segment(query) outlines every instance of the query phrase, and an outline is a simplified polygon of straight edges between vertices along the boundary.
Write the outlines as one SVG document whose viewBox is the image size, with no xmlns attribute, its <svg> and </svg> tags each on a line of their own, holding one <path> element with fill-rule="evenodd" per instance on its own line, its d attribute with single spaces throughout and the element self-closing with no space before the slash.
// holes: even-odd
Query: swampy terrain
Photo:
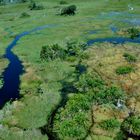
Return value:
<svg viewBox="0 0 140 140">
<path fill-rule="evenodd" d="M 138 0 L 44 0 L 15 0 L 11 1 L 5 0 L 0 0 L 0 140 L 140 140 L 140 1 Z"/>
</svg>

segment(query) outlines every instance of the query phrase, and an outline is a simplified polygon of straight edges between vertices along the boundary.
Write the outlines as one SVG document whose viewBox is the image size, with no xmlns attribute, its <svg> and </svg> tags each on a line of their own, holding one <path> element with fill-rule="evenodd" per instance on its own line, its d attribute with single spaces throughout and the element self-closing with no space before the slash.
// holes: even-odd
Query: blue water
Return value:
<svg viewBox="0 0 140 140">
<path fill-rule="evenodd" d="M 15 100 L 15 99 L 20 97 L 19 90 L 20 92 L 20 74 L 21 76 L 24 72 L 24 68 L 21 61 L 18 58 L 12 51 L 13 47 L 15 47 L 18 41 L 23 37 L 30 34 L 40 30 L 42 30 L 46 28 L 50 28 L 55 26 L 57 25 L 43 25 L 45 26 L 38 27 L 33 29 L 29 31 L 26 31 L 16 36 L 14 40 L 10 43 L 6 50 L 5 59 L 6 57 L 9 61 L 10 62 L 8 66 L 5 70 L 2 75 L 3 75 L 3 79 L 4 83 L 3 87 L 0 90 L 0 107 L 2 108 L 5 104 L 6 102 L 11 100 Z M 114 37 L 110 38 L 100 38 L 94 39 L 87 41 L 88 46 L 91 46 L 92 44 L 100 42 L 100 43 L 104 42 L 107 42 L 117 44 L 123 44 L 127 42 L 140 43 L 140 38 L 133 39 L 121 37 Z M 117 29 L 112 28 L 112 31 L 116 31 Z"/>
<path fill-rule="evenodd" d="M 128 42 L 135 43 L 140 43 L 140 37 L 138 38 L 133 39 L 121 37 L 111 37 L 109 38 L 100 38 L 94 39 L 87 41 L 88 46 L 90 46 L 94 44 L 95 43 L 99 43 L 100 42 L 101 43 L 106 42 L 116 44 L 123 44 Z"/>
<path fill-rule="evenodd" d="M 12 51 L 12 50 L 16 45 L 19 40 L 23 37 L 37 31 L 42 30 L 46 28 L 50 28 L 56 26 L 54 25 L 43 25 L 45 26 L 38 27 L 33 29 L 29 31 L 26 31 L 16 36 L 13 41 L 9 44 L 6 50 L 6 52 L 4 56 L 6 58 L 9 60 L 9 64 L 8 66 L 2 74 L 3 79 L 4 83 L 3 87 L 0 90 L 0 108 L 2 108 L 6 102 L 11 100 L 15 100 L 15 99 L 20 97 L 19 91 L 20 89 L 20 74 L 21 76 L 24 72 L 24 68 L 21 61 L 19 59 Z"/>
</svg>

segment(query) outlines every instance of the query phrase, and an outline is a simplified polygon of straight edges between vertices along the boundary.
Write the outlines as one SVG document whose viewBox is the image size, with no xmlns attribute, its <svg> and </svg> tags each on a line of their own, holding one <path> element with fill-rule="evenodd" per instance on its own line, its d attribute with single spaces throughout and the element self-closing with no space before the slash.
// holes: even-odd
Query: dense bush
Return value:
<svg viewBox="0 0 140 140">
<path fill-rule="evenodd" d="M 137 60 L 136 56 L 133 55 L 128 53 L 124 53 L 123 55 L 125 59 L 129 62 L 136 62 Z"/>
<path fill-rule="evenodd" d="M 29 6 L 30 10 L 41 10 L 45 8 L 41 5 L 38 5 L 34 2 L 32 1 Z"/>
<path fill-rule="evenodd" d="M 60 46 L 57 44 L 50 45 L 44 46 L 43 46 L 41 50 L 40 55 L 41 60 L 45 60 L 49 61 L 50 60 L 54 60 L 58 58 L 63 59 L 70 61 L 72 61 L 72 62 L 76 60 L 78 56 L 80 57 L 83 51 L 83 50 L 86 46 L 87 45 L 83 43 L 79 44 L 77 42 L 73 41 L 70 41 L 66 43 L 66 48 L 64 49 Z"/>
<path fill-rule="evenodd" d="M 99 104 L 106 104 L 110 103 L 116 105 L 117 105 L 118 100 L 125 100 L 125 94 L 120 88 L 113 86 L 111 87 L 106 87 L 102 90 L 101 90 L 98 92 L 94 94 L 94 101 L 98 103 Z"/>
<path fill-rule="evenodd" d="M 108 119 L 110 120 L 106 120 L 100 123 L 100 127 L 106 130 L 114 130 L 120 127 L 120 122 L 116 119 Z"/>
<path fill-rule="evenodd" d="M 140 36 L 140 33 L 138 29 L 134 28 L 131 28 L 127 30 L 128 34 L 129 34 L 131 39 L 133 39 Z"/>
<path fill-rule="evenodd" d="M 78 94 L 76 95 L 75 95 L 69 99 L 65 107 L 60 110 L 59 111 L 55 117 L 54 123 L 54 127 L 53 131 L 57 133 L 58 138 L 62 140 L 69 139 L 83 139 L 87 135 L 89 128 L 91 124 L 91 118 L 89 112 L 91 105 L 90 96 L 82 94 Z"/>
<path fill-rule="evenodd" d="M 76 9 L 77 9 L 75 5 L 71 5 L 67 7 L 66 7 L 61 10 L 61 15 L 75 15 Z"/>
<path fill-rule="evenodd" d="M 80 91 L 78 92 L 86 93 L 84 92 L 92 91 L 96 89 L 100 89 L 104 87 L 104 81 L 100 79 L 97 75 L 87 74 L 89 73 L 85 73 L 83 74 L 79 77 L 78 83 L 77 81 L 75 84 L 76 88 Z"/>
<path fill-rule="evenodd" d="M 140 117 L 138 116 L 131 116 L 127 118 L 122 124 L 122 126 L 123 130 L 130 134 L 136 135 L 139 136 L 140 134 Z"/>
<path fill-rule="evenodd" d="M 30 16 L 28 13 L 24 12 L 23 12 L 20 17 L 21 18 L 31 17 Z"/>
<path fill-rule="evenodd" d="M 87 44 L 83 43 L 76 43 L 78 42 L 71 40 L 73 41 L 68 41 L 66 44 L 66 54 L 69 56 L 78 56 L 82 54 L 84 49 L 87 47 Z"/>
<path fill-rule="evenodd" d="M 63 59 L 65 55 L 64 52 L 64 50 L 57 44 L 52 45 L 42 46 L 41 53 L 40 51 L 40 56 L 41 60 L 45 60 L 48 61 L 53 60 L 58 58 Z"/>
<path fill-rule="evenodd" d="M 65 4 L 69 4 L 67 2 L 62 0 L 62 1 L 59 2 L 59 4 L 64 5 Z"/>
<path fill-rule="evenodd" d="M 121 75 L 126 74 L 130 74 L 128 73 L 134 72 L 134 68 L 131 66 L 121 66 L 116 69 L 116 74 Z"/>
</svg>

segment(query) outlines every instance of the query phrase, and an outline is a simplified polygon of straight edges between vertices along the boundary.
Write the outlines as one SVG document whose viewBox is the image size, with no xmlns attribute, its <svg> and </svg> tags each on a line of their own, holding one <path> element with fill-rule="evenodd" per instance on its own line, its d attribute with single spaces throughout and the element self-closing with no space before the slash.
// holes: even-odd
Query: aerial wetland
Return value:
<svg viewBox="0 0 140 140">
<path fill-rule="evenodd" d="M 73 0 L 18 0 L 0 0 L 0 140 L 93 140 L 140 140 L 140 9 L 140 0 Z"/>
</svg>

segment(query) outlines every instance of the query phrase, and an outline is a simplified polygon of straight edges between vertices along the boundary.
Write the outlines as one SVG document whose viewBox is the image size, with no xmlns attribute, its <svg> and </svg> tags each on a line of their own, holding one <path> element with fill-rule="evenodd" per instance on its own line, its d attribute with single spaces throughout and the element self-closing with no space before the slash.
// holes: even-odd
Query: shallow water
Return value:
<svg viewBox="0 0 140 140">
<path fill-rule="evenodd" d="M 21 76 L 24 72 L 24 68 L 21 61 L 18 58 L 12 51 L 13 47 L 15 47 L 17 43 L 21 38 L 25 36 L 36 32 L 37 31 L 42 30 L 48 28 L 52 28 L 56 26 L 57 25 L 46 25 L 38 27 L 37 27 L 29 31 L 26 31 L 16 36 L 14 40 L 11 42 L 6 50 L 5 59 L 6 57 L 9 61 L 10 62 L 8 66 L 5 70 L 2 75 L 3 76 L 4 84 L 2 88 L 0 90 L 0 107 L 1 107 L 8 101 L 12 99 L 13 100 L 20 97 L 19 93 L 20 87 L 20 74 Z M 131 14 L 124 12 L 112 12 L 114 11 L 107 13 L 103 13 L 95 18 L 90 19 L 90 20 L 97 19 L 109 19 L 127 22 L 128 18 L 132 23 L 140 23 L 140 21 L 138 17 L 138 15 Z M 102 38 L 92 39 L 87 41 L 88 46 L 90 46 L 94 44 L 95 43 L 100 43 L 107 42 L 115 44 L 123 44 L 129 42 L 136 43 L 140 43 L 140 38 L 133 39 L 121 37 L 112 37 L 108 38 Z M 118 29 L 114 24 L 111 24 L 108 29 L 115 33 L 116 31 L 117 33 Z M 87 33 L 89 34 L 97 34 L 99 30 L 92 30 Z M 124 17 L 126 18 L 123 18 Z M 135 18 L 136 17 L 138 18 Z"/>
</svg>

